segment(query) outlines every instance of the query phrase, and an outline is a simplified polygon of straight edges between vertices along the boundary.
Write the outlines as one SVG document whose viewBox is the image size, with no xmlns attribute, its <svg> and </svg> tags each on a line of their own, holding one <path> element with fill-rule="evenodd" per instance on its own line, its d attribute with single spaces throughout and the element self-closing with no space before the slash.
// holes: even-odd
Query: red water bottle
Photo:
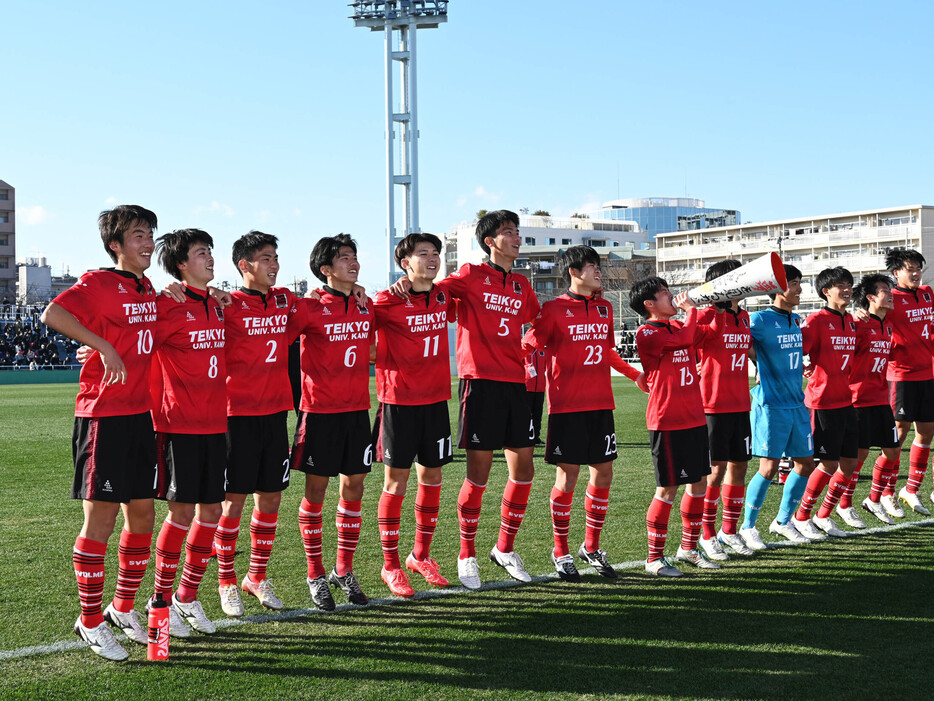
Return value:
<svg viewBox="0 0 934 701">
<path fill-rule="evenodd" d="M 148 617 L 148 637 L 147 658 L 151 661 L 160 661 L 168 659 L 169 655 L 169 611 L 168 606 L 161 593 L 157 593 L 149 608 Z"/>
</svg>

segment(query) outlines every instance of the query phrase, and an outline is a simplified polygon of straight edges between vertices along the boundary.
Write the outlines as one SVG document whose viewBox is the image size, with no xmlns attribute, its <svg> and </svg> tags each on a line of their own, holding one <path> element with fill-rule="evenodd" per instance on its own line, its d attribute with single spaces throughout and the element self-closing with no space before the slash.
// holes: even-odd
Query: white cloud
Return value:
<svg viewBox="0 0 934 701">
<path fill-rule="evenodd" d="M 235 215 L 235 211 L 228 205 L 212 199 L 210 206 L 197 206 L 194 211 L 196 214 L 209 213 L 219 213 L 227 217 L 231 217 Z"/>
<path fill-rule="evenodd" d="M 474 195 L 482 199 L 482 200 L 495 203 L 501 199 L 500 195 L 495 194 L 488 191 L 482 186 L 478 186 L 474 191 Z"/>
<path fill-rule="evenodd" d="M 297 217 L 298 217 L 302 215 L 302 211 L 301 209 L 297 207 L 293 209 L 293 215 Z"/>
<path fill-rule="evenodd" d="M 39 225 L 47 221 L 51 216 L 47 210 L 41 205 L 35 205 L 33 206 L 17 206 L 16 213 L 18 222 L 30 226 L 34 226 Z"/>
<path fill-rule="evenodd" d="M 456 206 L 458 207 L 462 207 L 466 205 L 467 203 L 467 199 L 468 199 L 466 195 L 459 195 L 456 201 Z"/>
<path fill-rule="evenodd" d="M 109 206 L 113 206 L 117 205 L 118 201 L 117 197 L 111 196 L 107 198 L 106 197 L 105 204 Z"/>
<path fill-rule="evenodd" d="M 588 213 L 600 210 L 604 201 L 598 200 L 591 200 L 579 205 L 572 213 Z"/>
</svg>

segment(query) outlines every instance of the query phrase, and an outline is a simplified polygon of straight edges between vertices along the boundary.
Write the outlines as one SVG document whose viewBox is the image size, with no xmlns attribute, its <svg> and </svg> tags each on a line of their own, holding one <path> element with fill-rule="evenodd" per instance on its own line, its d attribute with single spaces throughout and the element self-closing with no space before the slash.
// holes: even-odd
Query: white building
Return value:
<svg viewBox="0 0 934 701">
<path fill-rule="evenodd" d="M 658 234 L 656 238 L 657 273 L 674 287 L 688 288 L 703 282 L 706 269 L 714 262 L 730 258 L 746 263 L 771 251 L 780 251 L 784 261 L 801 269 L 804 291 L 800 308 L 805 312 L 824 306 L 811 285 L 817 273 L 827 267 L 842 266 L 850 270 L 856 280 L 866 273 L 883 272 L 885 254 L 890 248 L 905 247 L 916 249 L 934 264 L 934 207 L 921 205 L 870 210 Z M 767 297 L 749 299 L 747 309 L 769 304 Z M 930 284 L 934 279 L 932 269 L 929 265 L 923 275 L 923 283 Z"/>
<path fill-rule="evenodd" d="M 44 304 L 52 298 L 52 279 L 51 268 L 47 263 L 46 258 L 25 258 L 17 261 L 17 300 L 22 304 Z"/>
</svg>

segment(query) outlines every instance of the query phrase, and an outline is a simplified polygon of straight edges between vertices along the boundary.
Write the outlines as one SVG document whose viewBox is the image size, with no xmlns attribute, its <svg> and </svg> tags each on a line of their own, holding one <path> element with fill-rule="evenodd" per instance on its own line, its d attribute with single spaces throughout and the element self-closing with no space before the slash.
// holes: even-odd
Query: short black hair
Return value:
<svg viewBox="0 0 934 701">
<path fill-rule="evenodd" d="M 504 223 L 513 223 L 517 228 L 519 225 L 519 216 L 510 210 L 496 210 L 488 213 L 479 219 L 476 229 L 476 237 L 481 248 L 488 256 L 490 253 L 490 249 L 484 238 L 491 237 L 495 237 L 497 231 Z"/>
<path fill-rule="evenodd" d="M 252 261 L 257 252 L 266 246 L 271 245 L 277 249 L 278 237 L 255 230 L 252 230 L 238 239 L 234 243 L 232 249 L 232 260 L 235 267 L 242 277 L 242 272 L 239 268 L 239 260 L 245 260 Z"/>
<path fill-rule="evenodd" d="M 338 255 L 341 248 L 346 246 L 351 248 L 356 255 L 357 247 L 353 238 L 349 235 L 341 233 L 335 236 L 321 238 L 315 245 L 311 253 L 309 262 L 312 273 L 323 283 L 327 283 L 327 276 L 322 273 L 320 267 L 333 265 L 334 260 Z"/>
<path fill-rule="evenodd" d="M 913 249 L 901 247 L 892 249 L 887 252 L 885 258 L 885 269 L 890 272 L 903 268 L 906 263 L 914 263 L 921 267 L 925 266 L 925 258 L 921 253 Z"/>
<path fill-rule="evenodd" d="M 116 242 L 122 245 L 124 234 L 138 221 L 145 223 L 155 232 L 157 225 L 157 216 L 151 211 L 138 205 L 121 205 L 109 210 L 102 211 L 97 219 L 104 248 L 115 264 L 117 260 L 117 255 L 110 247 L 111 243 Z"/>
<path fill-rule="evenodd" d="M 409 234 L 398 243 L 394 251 L 394 260 L 401 269 L 401 261 L 411 256 L 418 243 L 428 243 L 435 247 L 438 253 L 441 254 L 443 250 L 443 245 L 440 238 L 434 234 L 420 232 Z"/>
<path fill-rule="evenodd" d="M 886 284 L 891 290 L 895 285 L 894 280 L 888 276 L 880 273 L 871 273 L 863 276 L 854 289 L 853 294 L 853 300 L 856 305 L 864 309 L 869 309 L 869 303 L 868 296 L 877 294 L 879 284 Z"/>
<path fill-rule="evenodd" d="M 202 243 L 213 249 L 213 239 L 207 232 L 199 229 L 190 228 L 172 231 L 158 238 L 156 244 L 156 252 L 160 263 L 165 271 L 180 281 L 182 276 L 178 266 L 187 261 L 190 248 L 197 243 Z"/>
<path fill-rule="evenodd" d="M 826 288 L 831 288 L 840 284 L 853 284 L 853 277 L 849 270 L 841 266 L 831 267 L 820 271 L 815 280 L 816 291 L 819 297 L 826 301 L 826 296 L 823 291 Z"/>
<path fill-rule="evenodd" d="M 657 293 L 664 288 L 668 288 L 668 284 L 666 280 L 662 278 L 653 276 L 646 278 L 635 283 L 631 289 L 629 298 L 631 309 L 641 316 L 648 317 L 649 315 L 645 306 L 646 301 L 654 300 Z"/>
<path fill-rule="evenodd" d="M 796 267 L 790 264 L 783 264 L 784 273 L 785 273 L 786 282 L 796 279 L 800 280 L 802 277 L 801 271 Z M 770 300 L 774 301 L 781 292 L 779 291 L 773 291 L 768 293 Z"/>
<path fill-rule="evenodd" d="M 600 266 L 600 258 L 598 253 L 592 247 L 585 245 L 576 245 L 565 249 L 560 258 L 559 263 L 559 272 L 566 285 L 570 285 L 570 271 L 572 268 L 580 271 L 588 262 L 598 267 Z"/>
<path fill-rule="evenodd" d="M 727 259 L 713 264 L 708 267 L 705 276 L 705 282 L 709 282 L 726 274 L 742 266 L 740 261 L 733 259 Z M 713 306 L 723 309 L 728 309 L 732 308 L 732 300 L 718 301 Z"/>
</svg>

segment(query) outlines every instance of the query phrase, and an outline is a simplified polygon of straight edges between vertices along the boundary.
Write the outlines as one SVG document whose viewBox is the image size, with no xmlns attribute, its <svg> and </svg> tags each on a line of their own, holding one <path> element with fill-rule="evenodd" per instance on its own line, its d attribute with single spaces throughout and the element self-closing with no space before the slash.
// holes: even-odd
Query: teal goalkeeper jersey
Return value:
<svg viewBox="0 0 934 701">
<path fill-rule="evenodd" d="M 802 338 L 800 319 L 797 314 L 771 307 L 765 310 L 753 313 L 750 318 L 750 327 L 759 375 L 759 384 L 752 389 L 752 398 L 760 404 L 775 408 L 791 408 L 802 406 L 804 401 L 803 385 Z"/>
</svg>

